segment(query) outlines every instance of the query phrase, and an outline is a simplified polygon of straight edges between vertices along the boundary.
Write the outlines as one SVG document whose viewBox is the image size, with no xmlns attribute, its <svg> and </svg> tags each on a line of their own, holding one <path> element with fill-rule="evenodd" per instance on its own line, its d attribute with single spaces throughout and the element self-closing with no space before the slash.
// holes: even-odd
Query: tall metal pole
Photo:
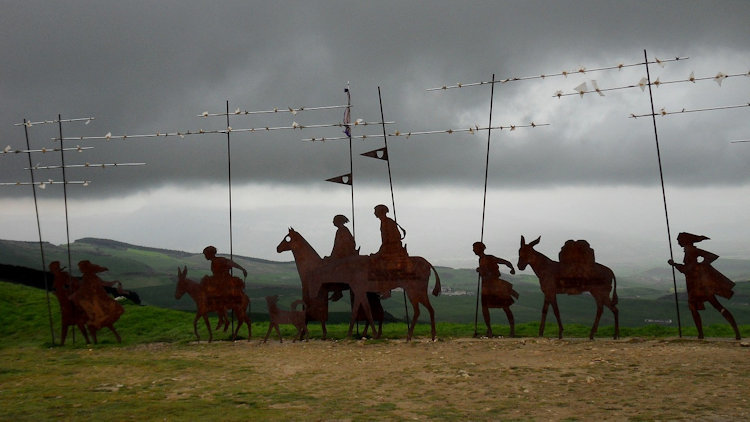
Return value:
<svg viewBox="0 0 750 422">
<path fill-rule="evenodd" d="M 354 192 L 353 169 L 353 149 L 352 142 L 351 127 L 347 125 L 346 129 L 346 133 L 348 137 L 349 145 L 350 167 L 350 188 L 351 192 L 352 234 L 356 245 L 356 232 L 354 200 Z M 350 114 L 351 106 L 351 101 L 349 84 L 348 81 L 345 90 L 347 97 L 347 102 L 346 115 L 347 113 L 346 123 L 350 122 L 351 112 Z"/>
<path fill-rule="evenodd" d="M 397 224 L 397 216 L 393 189 L 392 178 L 390 163 L 390 157 L 388 157 L 387 161 L 388 176 L 389 180 L 390 192 L 391 195 L 394 220 Z M 387 136 L 385 124 L 380 86 L 378 86 L 379 101 L 380 105 L 381 118 L 381 122 L 386 152 L 388 151 Z M 408 313 L 407 299 L 405 290 L 403 291 L 405 314 L 407 329 L 410 329 L 409 312 Z"/>
<path fill-rule="evenodd" d="M 664 208 L 666 222 L 670 259 L 674 261 L 673 250 L 671 240 L 672 239 L 667 205 L 664 181 L 662 164 L 661 160 L 655 110 L 653 100 L 647 53 L 644 48 L 644 63 L 646 68 L 651 108 L 651 112 L 653 124 L 657 155 Z M 681 322 L 677 290 L 675 268 L 671 266 L 673 281 L 675 302 L 678 325 L 678 329 L 679 337 L 682 337 Z"/>
<path fill-rule="evenodd" d="M 42 271 L 44 282 L 48 312 L 51 336 L 53 346 L 55 343 L 55 338 L 49 293 L 48 277 L 45 257 L 43 245 L 37 197 L 33 165 L 32 166 L 31 151 L 28 155 L 29 166 L 33 195 L 36 217 L 39 239 L 40 254 L 42 263 Z M 24 118 L 24 127 L 27 149 L 27 150 L 31 150 L 28 131 L 27 120 Z"/>
<path fill-rule="evenodd" d="M 232 185 L 231 162 L 231 147 L 229 117 L 229 100 L 226 100 L 226 123 L 227 129 L 226 133 L 227 137 L 227 151 L 228 185 L 229 215 L 229 229 L 230 251 L 230 260 L 233 261 L 233 237 L 232 204 Z M 232 310 L 231 315 L 231 321 L 232 331 L 234 334 L 234 313 Z M 230 276 L 233 274 L 232 266 L 230 266 Z"/>
<path fill-rule="evenodd" d="M 69 218 L 68 210 L 67 191 L 67 181 L 65 167 L 64 150 L 61 115 L 58 113 L 58 122 L 60 143 L 61 163 L 63 182 L 64 203 L 66 228 L 67 251 L 68 265 L 70 276 L 73 277 L 73 273 L 70 241 Z"/>
<path fill-rule="evenodd" d="M 489 114 L 488 134 L 485 171 L 484 188 L 482 211 L 480 242 L 483 242 L 485 219 L 488 178 L 489 158 L 490 154 L 492 118 L 494 94 L 494 88 L 495 74 L 492 75 L 491 92 Z M 474 337 L 477 337 L 478 312 L 480 297 L 480 291 L 481 275 L 478 273 L 477 282 L 477 294 L 475 310 L 474 331 Z"/>
</svg>

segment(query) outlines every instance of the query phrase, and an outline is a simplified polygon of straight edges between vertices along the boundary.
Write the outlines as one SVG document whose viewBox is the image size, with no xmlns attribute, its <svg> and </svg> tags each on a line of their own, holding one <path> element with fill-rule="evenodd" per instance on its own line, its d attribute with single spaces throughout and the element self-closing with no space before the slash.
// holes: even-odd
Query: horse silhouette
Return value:
<svg viewBox="0 0 750 422">
<path fill-rule="evenodd" d="M 288 233 L 277 247 L 277 252 L 292 251 L 303 286 L 310 296 L 320 295 L 330 283 L 348 285 L 354 296 L 351 321 L 353 321 L 361 308 L 369 324 L 375 326 L 370 305 L 367 298 L 367 292 L 389 294 L 391 290 L 400 287 L 404 289 L 413 307 L 413 318 L 407 334 L 407 340 L 412 339 L 414 327 L 420 314 L 419 305 L 422 304 L 430 314 L 432 340 L 436 338 L 434 311 L 428 297 L 428 286 L 431 270 L 435 273 L 436 281 L 432 294 L 438 296 L 440 292 L 440 279 L 436 270 L 426 259 L 419 257 L 408 257 L 404 266 L 408 271 L 393 271 L 378 266 L 370 256 L 352 256 L 325 262 L 310 244 L 294 228 L 289 228 Z M 351 337 L 352 323 L 347 334 Z"/>
<path fill-rule="evenodd" d="M 231 335 L 234 341 L 243 323 L 247 324 L 248 330 L 248 340 L 250 340 L 252 331 L 251 321 L 247 311 L 250 302 L 248 297 L 243 291 L 233 292 L 225 297 L 219 298 L 209 297 L 201 284 L 187 278 L 187 266 L 182 271 L 178 266 L 178 281 L 176 287 L 175 298 L 179 300 L 186 292 L 194 300 L 197 309 L 195 318 L 193 322 L 196 338 L 200 340 L 197 327 L 197 323 L 200 318 L 203 318 L 209 334 L 209 342 L 212 342 L 212 331 L 208 319 L 208 312 L 215 312 L 226 317 L 226 310 L 231 309 L 237 317 L 238 321 L 238 325 Z"/>
<path fill-rule="evenodd" d="M 559 338 L 563 338 L 563 328 L 555 295 L 564 293 L 571 295 L 589 292 L 595 298 L 597 309 L 595 320 L 590 332 L 589 338 L 593 339 L 597 330 L 604 305 L 613 312 L 615 325 L 614 339 L 619 338 L 619 324 L 617 304 L 616 279 L 611 269 L 603 265 L 593 262 L 593 250 L 589 264 L 583 264 L 579 262 L 571 263 L 568 268 L 558 262 L 533 249 L 540 241 L 540 237 L 526 245 L 525 238 L 521 236 L 518 265 L 519 270 L 524 270 L 529 264 L 539 280 L 541 289 L 545 297 L 539 331 L 539 337 L 543 335 L 548 308 L 550 304 L 558 323 Z M 608 297 L 612 290 L 612 298 Z"/>
</svg>

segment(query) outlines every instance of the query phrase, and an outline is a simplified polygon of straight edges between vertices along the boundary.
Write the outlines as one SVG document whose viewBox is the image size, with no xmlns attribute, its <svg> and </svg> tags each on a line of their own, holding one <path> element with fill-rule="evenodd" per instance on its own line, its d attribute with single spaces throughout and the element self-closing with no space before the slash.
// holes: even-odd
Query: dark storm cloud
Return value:
<svg viewBox="0 0 750 422">
<path fill-rule="evenodd" d="M 231 109 L 260 110 L 272 108 L 345 104 L 344 84 L 351 81 L 354 119 L 380 120 L 377 87 L 382 89 L 385 119 L 398 122 L 388 131 L 433 130 L 487 124 L 489 99 L 487 86 L 429 93 L 424 89 L 447 84 L 529 75 L 641 61 L 644 49 L 661 58 L 691 56 L 689 63 L 651 69 L 664 78 L 685 78 L 692 69 L 699 75 L 749 71 L 750 5 L 747 1 L 701 2 L 540 1 L 510 2 L 333 2 L 72 2 L 65 4 L 27 1 L 2 4 L 2 76 L 0 80 L 0 136 L 3 146 L 24 147 L 23 130 L 12 123 L 56 118 L 96 116 L 91 125 L 65 124 L 64 136 L 94 136 L 224 128 L 223 118 L 195 118 L 203 111 L 222 112 L 228 98 Z M 551 98 L 557 88 L 570 92 L 576 84 L 596 78 L 603 85 L 636 83 L 643 70 L 573 78 L 512 83 L 496 87 L 494 124 L 545 122 L 553 126 L 513 132 L 493 132 L 492 178 L 507 187 L 558 184 L 658 184 L 653 132 L 650 119 L 627 120 L 629 112 L 650 112 L 643 93 L 610 93 L 607 97 Z M 94 179 L 90 192 L 103 195 L 167 184 L 225 180 L 226 176 L 226 137 L 221 134 L 170 139 L 85 142 L 96 150 L 68 156 L 69 162 L 147 162 L 144 168 L 70 171 L 69 178 Z M 748 183 L 747 149 L 727 141 L 750 136 L 746 109 L 714 114 L 660 118 L 658 124 L 664 139 L 664 163 L 675 183 L 697 185 Z M 280 184 L 314 183 L 348 172 L 348 150 L 344 141 L 309 144 L 299 140 L 313 136 L 339 136 L 339 128 L 232 135 L 232 168 L 234 180 Z M 461 184 L 478 186 L 483 176 L 486 131 L 476 135 L 440 135 L 389 139 L 394 175 L 401 184 Z M 658 106 L 675 109 L 747 102 L 748 77 L 725 81 L 720 89 L 711 81 L 679 88 L 660 87 L 656 95 Z M 237 128 L 340 122 L 342 110 L 246 117 L 232 117 L 230 125 Z M 27 180 L 25 156 L 1 157 L 2 181 Z M 356 157 L 358 180 L 370 182 L 383 177 L 382 166 Z M 32 127 L 30 132 L 34 146 L 51 146 L 57 127 Z M 355 141 L 355 154 L 381 147 L 382 140 Z M 34 157 L 35 163 L 56 164 L 57 157 Z M 378 127 L 366 129 L 367 134 L 380 134 Z M 6 190 L 7 195 L 28 193 Z"/>
</svg>

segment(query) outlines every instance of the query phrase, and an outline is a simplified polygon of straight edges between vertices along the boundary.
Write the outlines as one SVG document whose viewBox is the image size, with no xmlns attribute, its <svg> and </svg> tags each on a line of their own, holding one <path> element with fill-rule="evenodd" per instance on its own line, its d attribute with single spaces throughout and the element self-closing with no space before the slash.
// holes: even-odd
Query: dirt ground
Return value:
<svg viewBox="0 0 750 422">
<path fill-rule="evenodd" d="M 522 419 L 549 420 L 577 419 L 654 420 L 694 419 L 711 420 L 750 420 L 750 349 L 747 343 L 719 340 L 706 341 L 670 339 L 662 340 L 627 339 L 623 340 L 483 339 L 457 339 L 437 342 L 337 343 L 313 342 L 305 344 L 269 344 L 264 347 L 267 364 L 262 366 L 266 375 L 281 383 L 296 384 L 308 394 L 325 397 L 332 388 L 341 401 L 359 402 L 364 405 L 391 403 L 385 416 L 401 419 Z"/>
<path fill-rule="evenodd" d="M 18 379 L 7 378 L 0 392 L 7 404 L 28 403 L 34 391 L 46 391 L 43 405 L 54 419 L 88 418 L 182 420 L 207 417 L 228 420 L 660 420 L 750 420 L 750 343 L 721 339 L 638 339 L 608 340 L 513 338 L 403 341 L 347 341 L 271 342 L 249 341 L 178 344 L 157 344 L 87 349 L 54 348 L 46 351 L 46 362 L 23 362 L 31 356 L 2 354 L 4 362 L 15 367 L 30 365 L 43 376 L 36 382 L 32 372 L 20 373 Z M 53 369 L 64 363 L 64 372 Z M 52 385 L 60 392 L 49 392 Z"/>
</svg>

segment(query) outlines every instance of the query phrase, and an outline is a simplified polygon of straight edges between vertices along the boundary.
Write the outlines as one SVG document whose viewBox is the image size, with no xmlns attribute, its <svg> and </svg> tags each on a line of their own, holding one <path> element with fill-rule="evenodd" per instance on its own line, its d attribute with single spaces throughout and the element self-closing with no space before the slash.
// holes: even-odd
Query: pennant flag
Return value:
<svg viewBox="0 0 750 422">
<path fill-rule="evenodd" d="M 349 137 L 351 137 L 350 118 L 350 107 L 346 106 L 348 107 L 345 110 L 344 116 L 343 118 L 344 130 L 343 132 Z M 347 95 L 347 105 L 350 105 L 350 92 L 348 88 L 348 86 L 345 90 L 345 91 Z"/>
<path fill-rule="evenodd" d="M 382 160 L 388 161 L 388 154 L 387 147 L 385 147 L 378 149 L 360 154 L 363 156 L 369 157 Z"/>
<path fill-rule="evenodd" d="M 342 175 L 337 177 L 326 179 L 326 181 L 343 184 L 348 185 L 352 185 L 352 173 L 347 173 L 349 174 Z"/>
</svg>

